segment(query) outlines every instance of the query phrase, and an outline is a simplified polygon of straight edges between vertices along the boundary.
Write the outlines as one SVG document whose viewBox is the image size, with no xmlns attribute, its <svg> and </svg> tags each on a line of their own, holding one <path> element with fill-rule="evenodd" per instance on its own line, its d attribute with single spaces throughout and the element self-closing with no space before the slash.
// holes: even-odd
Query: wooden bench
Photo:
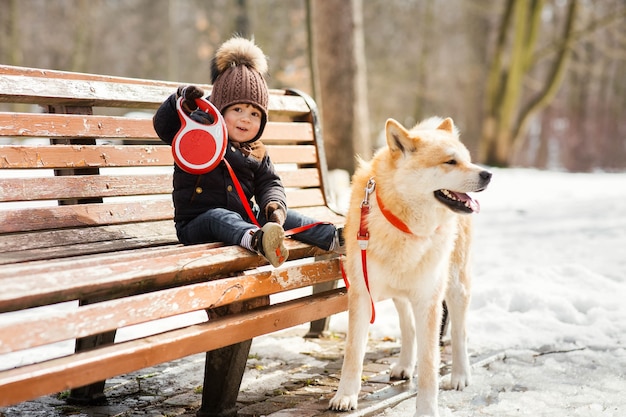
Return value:
<svg viewBox="0 0 626 417">
<path fill-rule="evenodd" d="M 157 140 L 150 116 L 179 83 L 134 79 L 5 66 L 0 66 L 0 313 L 0 407 L 71 389 L 68 401 L 79 404 L 103 401 L 104 379 L 194 354 L 207 351 L 203 401 L 198 416 L 236 416 L 236 400 L 252 337 L 312 321 L 310 334 L 317 335 L 325 328 L 325 318 L 347 308 L 346 290 L 335 286 L 341 275 L 338 257 L 288 238 L 290 261 L 275 270 L 263 258 L 237 246 L 210 244 L 183 246 L 176 240 L 171 199 L 173 163 L 170 147 Z M 315 104 L 308 96 L 291 90 L 270 90 L 270 119 L 263 137 L 287 190 L 289 207 L 321 220 L 342 223 L 344 219 L 329 207 L 327 171 Z M 129 340 L 115 341 L 116 330 L 154 322 L 155 335 L 130 334 Z M 180 314 L 205 311 L 209 319 L 189 322 Z M 170 317 L 174 328 L 161 329 L 158 320 Z M 313 291 L 294 291 L 281 296 L 275 294 L 310 287 Z M 57 354 L 59 343 L 71 346 Z M 136 118 L 137 111 L 145 112 L 145 118 Z M 44 355 L 51 352 L 59 356 L 51 359 Z M 208 93 L 211 86 L 201 85 Z"/>
</svg>

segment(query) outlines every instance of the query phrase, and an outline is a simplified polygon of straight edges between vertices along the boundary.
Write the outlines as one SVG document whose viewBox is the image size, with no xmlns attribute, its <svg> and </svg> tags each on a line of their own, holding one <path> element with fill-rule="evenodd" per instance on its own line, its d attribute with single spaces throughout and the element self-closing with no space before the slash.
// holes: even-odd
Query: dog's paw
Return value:
<svg viewBox="0 0 626 417">
<path fill-rule="evenodd" d="M 471 379 L 469 372 L 455 372 L 453 371 L 451 375 L 450 384 L 450 389 L 455 390 L 462 391 L 466 387 L 470 385 Z"/>
<path fill-rule="evenodd" d="M 330 401 L 329 405 L 329 409 L 336 411 L 342 411 L 357 410 L 357 401 L 358 403 L 357 395 L 342 395 L 336 394 Z"/>
<path fill-rule="evenodd" d="M 390 369 L 390 379 L 397 380 L 408 380 L 412 379 L 413 375 L 413 371 L 414 367 L 404 367 L 397 365 Z"/>
</svg>

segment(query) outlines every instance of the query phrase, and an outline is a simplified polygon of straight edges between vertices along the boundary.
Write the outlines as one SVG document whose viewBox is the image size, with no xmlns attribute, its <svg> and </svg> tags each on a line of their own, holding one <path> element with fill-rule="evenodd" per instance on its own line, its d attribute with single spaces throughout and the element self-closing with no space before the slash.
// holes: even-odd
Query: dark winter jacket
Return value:
<svg viewBox="0 0 626 417">
<path fill-rule="evenodd" d="M 207 174 L 195 175 L 187 173 L 175 164 L 173 180 L 173 200 L 175 208 L 175 222 L 187 222 L 211 208 L 225 208 L 240 213 L 244 219 L 249 219 L 239 198 L 233 182 L 223 161 L 216 168 Z M 247 198 L 247 202 L 252 208 L 254 199 L 262 211 L 269 202 L 277 202 L 286 208 L 286 198 L 284 188 L 261 141 L 257 141 L 247 144 L 246 153 L 239 149 L 239 144 L 234 144 L 229 141 L 225 156 L 235 172 Z M 180 120 L 176 108 L 176 95 L 172 94 L 160 107 L 155 114 L 153 120 L 155 131 L 162 140 L 170 145 L 181 126 Z"/>
</svg>

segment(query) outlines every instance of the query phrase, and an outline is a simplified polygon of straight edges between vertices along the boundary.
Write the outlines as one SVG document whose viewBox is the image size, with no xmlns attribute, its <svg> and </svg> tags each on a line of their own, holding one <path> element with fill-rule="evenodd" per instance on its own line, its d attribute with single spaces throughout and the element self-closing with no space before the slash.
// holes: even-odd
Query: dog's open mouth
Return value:
<svg viewBox="0 0 626 417">
<path fill-rule="evenodd" d="M 444 204 L 454 211 L 467 214 L 472 213 L 478 213 L 480 210 L 480 206 L 479 202 L 468 195 L 469 194 L 455 192 L 443 189 L 434 192 L 435 197 Z"/>
</svg>

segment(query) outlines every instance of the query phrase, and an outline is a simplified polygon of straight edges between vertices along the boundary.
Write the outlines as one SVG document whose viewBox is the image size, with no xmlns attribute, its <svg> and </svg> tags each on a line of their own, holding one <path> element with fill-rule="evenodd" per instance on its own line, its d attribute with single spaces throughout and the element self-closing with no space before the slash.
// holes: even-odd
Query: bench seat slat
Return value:
<svg viewBox="0 0 626 417">
<path fill-rule="evenodd" d="M 338 289 L 238 314 L 132 341 L 125 342 L 103 347 L 97 350 L 78 353 L 69 358 L 59 358 L 40 364 L 30 365 L 4 372 L 0 376 L 0 406 L 5 406 L 32 398 L 61 391 L 143 368 L 236 343 L 255 337 L 326 317 L 347 310 L 347 297 L 344 289 Z"/>
<path fill-rule="evenodd" d="M 168 247 L 157 250 L 134 250 L 127 253 L 112 253 L 76 259 L 71 258 L 14 265 L 3 268 L 0 272 L 2 287 L 0 294 L 0 312 L 11 311 L 85 298 L 92 299 L 96 297 L 106 299 L 143 293 L 168 287 L 174 282 L 178 285 L 220 278 L 268 264 L 264 258 L 238 246 L 224 246 L 213 244 Z M 290 261 L 325 253 L 320 249 L 289 239 L 286 244 L 290 252 Z M 28 280 L 24 281 L 23 276 L 29 276 Z M 79 281 L 76 277 L 82 277 Z"/>
<path fill-rule="evenodd" d="M 296 265 L 278 270 L 273 270 L 158 291 L 129 297 L 81 306 L 69 311 L 65 310 L 53 312 L 46 309 L 26 320 L 10 324 L 0 324 L 0 354 L 76 338 L 88 336 L 128 326 L 199 310 L 219 307 L 230 303 L 282 292 L 324 282 L 336 280 L 340 273 L 338 258 L 310 264 Z M 49 332 L 57 320 L 68 322 L 68 326 Z"/>
<path fill-rule="evenodd" d="M 41 207 L 7 210 L 0 210 L 0 233 L 10 233 L 23 231 L 46 230 L 59 228 L 82 227 L 127 223 L 145 221 L 153 221 L 171 219 L 173 214 L 173 204 L 168 198 L 161 200 L 152 200 L 123 202 L 108 204 L 87 204 Z"/>
<path fill-rule="evenodd" d="M 145 248 L 178 244 L 173 222 L 169 220 L 154 222 L 147 222 L 105 226 L 29 232 L 6 235 L 0 240 L 0 265 L 50 259 L 67 258 L 76 256 Z"/>
</svg>

